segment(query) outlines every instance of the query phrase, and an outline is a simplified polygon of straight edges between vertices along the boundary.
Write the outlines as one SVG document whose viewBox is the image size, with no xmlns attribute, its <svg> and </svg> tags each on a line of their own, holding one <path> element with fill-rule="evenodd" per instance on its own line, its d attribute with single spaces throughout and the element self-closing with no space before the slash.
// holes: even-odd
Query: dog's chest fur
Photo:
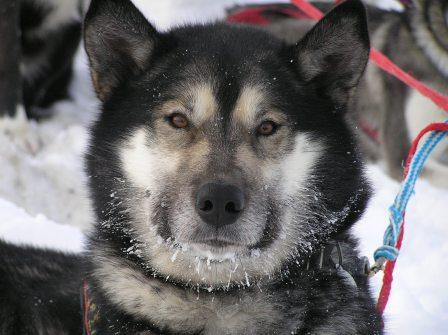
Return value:
<svg viewBox="0 0 448 335">
<path fill-rule="evenodd" d="M 264 332 L 271 333 L 289 333 L 297 328 L 297 319 L 288 321 L 284 303 L 286 299 L 286 293 L 271 293 L 261 290 L 257 287 L 252 289 L 248 288 L 242 292 L 235 294 L 227 292 L 213 293 L 188 291 L 180 292 L 173 289 L 168 283 L 159 296 L 155 296 L 155 302 L 161 308 L 151 311 L 150 319 L 163 318 L 166 326 L 180 332 L 186 329 L 203 334 L 260 334 Z"/>
<path fill-rule="evenodd" d="M 127 314 L 151 324 L 158 330 L 186 334 L 258 334 L 269 333 L 289 334 L 300 327 L 300 317 L 303 313 L 305 307 L 297 302 L 306 301 L 303 291 L 295 288 L 280 290 L 258 283 L 252 283 L 248 286 L 234 290 L 224 291 L 209 291 L 202 289 L 198 290 L 194 288 L 185 289 L 159 279 L 145 276 L 129 268 L 117 268 L 115 263 L 115 271 L 111 272 L 105 268 L 96 276 L 104 279 L 99 283 L 108 300 L 121 309 Z"/>
</svg>

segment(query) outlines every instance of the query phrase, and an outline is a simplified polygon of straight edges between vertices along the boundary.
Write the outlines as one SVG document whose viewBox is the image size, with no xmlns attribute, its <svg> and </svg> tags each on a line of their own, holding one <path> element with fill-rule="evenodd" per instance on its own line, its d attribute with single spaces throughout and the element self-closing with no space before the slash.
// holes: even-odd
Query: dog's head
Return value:
<svg viewBox="0 0 448 335">
<path fill-rule="evenodd" d="M 261 31 L 246 27 L 218 24 L 182 27 L 166 33 L 157 32 L 129 0 L 94 0 L 86 17 L 85 40 L 95 89 L 103 103 L 102 112 L 93 129 L 88 162 L 91 189 L 99 222 L 98 237 L 153 271 L 178 281 L 219 286 L 250 281 L 276 272 L 289 262 L 297 262 L 333 235 L 347 229 L 363 210 L 368 191 L 362 176 L 362 168 L 351 135 L 344 122 L 344 110 L 368 60 L 369 44 L 364 8 L 359 1 L 348 1 L 331 12 L 301 41 L 294 45 L 287 45 Z"/>
<path fill-rule="evenodd" d="M 413 0 L 408 2 L 408 6 L 406 8 L 406 12 L 412 32 L 418 45 L 435 67 L 446 77 L 448 77 L 448 4 L 446 0 Z"/>
</svg>

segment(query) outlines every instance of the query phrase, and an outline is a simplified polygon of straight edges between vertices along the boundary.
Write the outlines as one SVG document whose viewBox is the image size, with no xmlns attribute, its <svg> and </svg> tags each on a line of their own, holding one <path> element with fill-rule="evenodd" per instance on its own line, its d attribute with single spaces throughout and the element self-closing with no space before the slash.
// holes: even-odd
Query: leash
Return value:
<svg viewBox="0 0 448 335">
<path fill-rule="evenodd" d="M 433 123 L 424 128 L 413 142 L 406 162 L 405 171 L 405 178 L 400 190 L 393 204 L 389 209 L 390 214 L 389 219 L 389 225 L 385 232 L 383 240 L 383 246 L 379 247 L 374 253 L 374 257 L 375 263 L 371 270 L 371 276 L 384 268 L 384 264 L 387 262 L 384 272 L 383 283 L 379 296 L 377 307 L 379 311 L 382 315 L 388 303 L 393 279 L 393 272 L 396 262 L 403 240 L 406 208 L 411 197 L 414 193 L 416 183 L 423 170 L 424 165 L 429 156 L 441 141 L 448 137 L 448 120 L 444 123 Z M 429 137 L 417 151 L 418 146 L 423 136 L 430 133 Z"/>
</svg>

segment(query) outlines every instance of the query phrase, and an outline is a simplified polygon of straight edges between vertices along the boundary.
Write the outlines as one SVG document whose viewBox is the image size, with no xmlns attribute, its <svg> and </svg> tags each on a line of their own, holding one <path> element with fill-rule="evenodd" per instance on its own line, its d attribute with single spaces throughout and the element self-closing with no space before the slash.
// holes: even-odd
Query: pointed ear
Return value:
<svg viewBox="0 0 448 335">
<path fill-rule="evenodd" d="M 152 54 L 158 42 L 159 34 L 130 0 L 92 0 L 86 16 L 84 30 L 85 47 L 88 55 L 93 83 L 98 96 L 103 101 L 108 98 L 112 90 L 118 86 L 121 81 L 131 74 L 135 74 L 144 69 L 149 62 Z"/>
<path fill-rule="evenodd" d="M 295 51 L 300 73 L 305 81 L 313 85 L 321 96 L 331 99 L 333 104 L 337 106 L 345 105 L 353 88 L 357 85 L 368 61 L 370 46 L 365 9 L 360 0 L 348 0 L 334 9 L 315 25 L 313 29 L 295 46 Z"/>
</svg>

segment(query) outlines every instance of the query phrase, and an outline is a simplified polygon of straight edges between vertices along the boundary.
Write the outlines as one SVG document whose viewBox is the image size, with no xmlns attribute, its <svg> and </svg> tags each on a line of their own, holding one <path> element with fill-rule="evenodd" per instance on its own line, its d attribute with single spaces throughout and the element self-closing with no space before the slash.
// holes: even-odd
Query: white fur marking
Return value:
<svg viewBox="0 0 448 335">
<path fill-rule="evenodd" d="M 158 175 L 169 172 L 177 166 L 178 159 L 160 149 L 160 150 L 150 149 L 150 142 L 147 130 L 145 128 L 141 128 L 134 133 L 121 147 L 120 156 L 123 169 L 134 185 L 145 190 L 152 190 L 157 184 L 158 186 L 157 179 Z"/>
</svg>

